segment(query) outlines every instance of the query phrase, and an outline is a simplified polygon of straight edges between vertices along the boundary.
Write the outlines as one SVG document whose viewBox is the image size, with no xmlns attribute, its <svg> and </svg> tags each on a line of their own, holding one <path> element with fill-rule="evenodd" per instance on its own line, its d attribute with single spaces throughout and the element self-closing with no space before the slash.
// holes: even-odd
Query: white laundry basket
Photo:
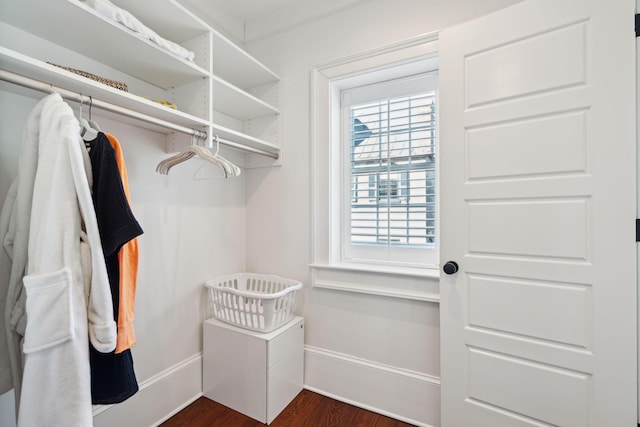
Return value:
<svg viewBox="0 0 640 427">
<path fill-rule="evenodd" d="M 227 323 L 243 328 L 260 332 L 269 332 L 283 325 L 293 318 L 293 307 L 296 291 L 302 288 L 302 284 L 297 281 L 273 275 L 269 275 L 246 273 L 230 274 L 206 281 L 205 285 L 208 289 L 213 308 L 213 313 L 216 318 Z"/>
</svg>

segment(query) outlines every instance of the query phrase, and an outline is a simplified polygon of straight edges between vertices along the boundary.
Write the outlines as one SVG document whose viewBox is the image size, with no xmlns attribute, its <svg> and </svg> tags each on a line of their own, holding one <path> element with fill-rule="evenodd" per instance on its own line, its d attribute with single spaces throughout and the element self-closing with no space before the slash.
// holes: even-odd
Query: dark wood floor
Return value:
<svg viewBox="0 0 640 427">
<path fill-rule="evenodd" d="M 279 415 L 269 426 L 274 427 L 407 427 L 411 425 L 382 415 L 359 408 L 309 391 L 304 389 Z M 189 406 L 166 421 L 160 427 L 256 427 L 266 425 L 204 397 L 201 397 Z"/>
</svg>

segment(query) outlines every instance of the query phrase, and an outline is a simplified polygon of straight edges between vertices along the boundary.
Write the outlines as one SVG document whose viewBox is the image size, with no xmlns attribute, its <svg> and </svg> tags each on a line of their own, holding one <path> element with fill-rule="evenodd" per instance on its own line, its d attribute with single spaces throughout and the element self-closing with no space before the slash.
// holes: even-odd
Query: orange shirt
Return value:
<svg viewBox="0 0 640 427">
<path fill-rule="evenodd" d="M 138 239 L 134 238 L 122 246 L 118 254 L 119 262 L 119 290 L 120 292 L 119 299 L 117 333 L 117 340 L 115 353 L 120 353 L 132 347 L 136 340 L 134 328 L 134 314 L 135 298 L 138 264 Z M 119 142 L 116 137 L 107 133 L 106 135 L 116 153 L 116 159 L 121 176 L 124 191 L 130 205 L 131 205 L 127 174 L 125 162 Z"/>
</svg>

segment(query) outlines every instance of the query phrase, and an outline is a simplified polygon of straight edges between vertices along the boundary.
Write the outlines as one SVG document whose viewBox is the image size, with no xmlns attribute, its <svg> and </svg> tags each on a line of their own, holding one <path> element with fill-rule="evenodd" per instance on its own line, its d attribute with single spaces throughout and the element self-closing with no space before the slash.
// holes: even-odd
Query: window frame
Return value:
<svg viewBox="0 0 640 427">
<path fill-rule="evenodd" d="M 334 189 L 339 187 L 343 171 L 336 150 L 331 150 L 330 139 L 339 137 L 340 129 L 332 124 L 340 121 L 340 112 L 330 108 L 338 102 L 335 83 L 357 74 L 364 74 L 368 71 L 392 71 L 395 66 L 406 65 L 405 72 L 415 66 L 415 74 L 425 70 L 423 61 L 437 61 L 438 47 L 438 34 L 434 33 L 316 65 L 311 69 L 311 114 L 310 118 L 311 138 L 311 234 L 311 286 L 336 290 L 423 301 L 439 302 L 438 282 L 439 274 L 438 260 L 431 266 L 413 266 L 381 265 L 377 263 L 346 263 L 341 260 L 340 254 L 341 240 L 333 238 L 339 230 L 342 212 L 340 208 L 344 203 L 332 196 Z"/>
</svg>

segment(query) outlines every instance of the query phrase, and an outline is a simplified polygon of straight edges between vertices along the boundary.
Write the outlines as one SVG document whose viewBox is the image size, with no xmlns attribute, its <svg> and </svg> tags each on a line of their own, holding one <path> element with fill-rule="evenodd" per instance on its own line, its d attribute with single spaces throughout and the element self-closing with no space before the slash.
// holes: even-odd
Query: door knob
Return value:
<svg viewBox="0 0 640 427">
<path fill-rule="evenodd" d="M 454 261 L 447 261 L 443 267 L 443 269 L 444 273 L 450 275 L 454 274 L 458 271 L 459 267 L 457 263 Z"/>
</svg>

